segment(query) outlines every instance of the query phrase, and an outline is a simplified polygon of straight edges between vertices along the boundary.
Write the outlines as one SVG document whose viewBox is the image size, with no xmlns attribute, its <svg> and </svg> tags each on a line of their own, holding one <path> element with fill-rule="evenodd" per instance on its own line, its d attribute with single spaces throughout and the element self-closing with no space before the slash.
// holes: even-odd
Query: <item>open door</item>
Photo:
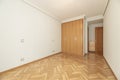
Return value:
<svg viewBox="0 0 120 80">
<path fill-rule="evenodd" d="M 103 55 L 103 27 L 96 27 L 95 30 L 95 41 L 96 39 L 95 44 L 95 48 L 96 52 L 95 50 L 96 54 L 101 55 Z"/>
</svg>

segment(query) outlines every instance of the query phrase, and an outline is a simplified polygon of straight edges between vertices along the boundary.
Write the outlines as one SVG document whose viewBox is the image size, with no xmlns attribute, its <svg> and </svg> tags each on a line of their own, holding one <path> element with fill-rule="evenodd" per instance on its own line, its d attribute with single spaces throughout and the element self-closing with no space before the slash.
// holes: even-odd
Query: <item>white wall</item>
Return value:
<svg viewBox="0 0 120 80">
<path fill-rule="evenodd" d="M 89 41 L 95 41 L 95 28 L 98 27 L 103 27 L 103 23 L 97 23 L 95 24 L 90 24 L 89 27 Z"/>
<path fill-rule="evenodd" d="M 120 80 L 120 0 L 110 0 L 110 3 L 106 12 L 104 20 L 104 56 L 112 69 L 116 76 L 117 76 L 118 80 Z"/>
<path fill-rule="evenodd" d="M 44 57 L 57 53 L 61 51 L 61 23 L 52 18 L 42 13 L 36 9 L 28 5 L 22 0 L 0 0 L 0 72 L 16 67 Z M 24 42 L 25 43 L 21 43 L 21 39 L 23 41 L 24 38 Z M 24 58 L 23 62 L 22 60 L 21 62 L 21 58 Z"/>
</svg>

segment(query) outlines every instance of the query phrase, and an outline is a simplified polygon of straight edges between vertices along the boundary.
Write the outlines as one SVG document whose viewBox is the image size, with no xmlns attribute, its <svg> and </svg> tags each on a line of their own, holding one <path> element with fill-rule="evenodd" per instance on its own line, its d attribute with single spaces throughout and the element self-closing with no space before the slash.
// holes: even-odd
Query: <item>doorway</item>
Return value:
<svg viewBox="0 0 120 80">
<path fill-rule="evenodd" d="M 95 53 L 95 54 L 99 54 L 99 53 L 102 54 L 104 52 L 102 50 L 103 49 L 103 45 L 100 45 L 102 43 L 103 44 L 103 35 L 102 38 L 101 37 L 98 37 L 100 34 L 97 34 L 97 32 L 96 29 L 98 29 L 102 27 L 103 30 L 103 19 L 100 19 L 100 20 L 94 20 L 94 21 L 90 21 L 88 22 L 88 53 Z M 97 43 L 96 43 L 96 39 L 100 41 L 97 41 Z M 102 36 L 103 32 L 101 33 Z M 98 31 L 98 33 L 100 32 Z M 99 39 L 97 39 L 97 38 L 99 38 Z M 101 49 L 99 50 L 99 49 Z M 101 41 L 102 40 L 102 41 Z M 99 48 L 100 47 L 100 48 Z M 101 51 L 100 51 L 101 50 Z"/>
</svg>

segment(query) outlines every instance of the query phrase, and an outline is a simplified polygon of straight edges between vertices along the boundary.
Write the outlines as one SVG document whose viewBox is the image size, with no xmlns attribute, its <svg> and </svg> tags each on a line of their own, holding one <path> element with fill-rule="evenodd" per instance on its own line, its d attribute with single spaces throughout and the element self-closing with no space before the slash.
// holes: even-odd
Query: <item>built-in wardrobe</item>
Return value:
<svg viewBox="0 0 120 80">
<path fill-rule="evenodd" d="M 62 52 L 65 54 L 76 55 L 83 56 L 83 19 L 79 19 L 79 20 L 72 21 L 63 23 L 62 26 Z"/>
</svg>

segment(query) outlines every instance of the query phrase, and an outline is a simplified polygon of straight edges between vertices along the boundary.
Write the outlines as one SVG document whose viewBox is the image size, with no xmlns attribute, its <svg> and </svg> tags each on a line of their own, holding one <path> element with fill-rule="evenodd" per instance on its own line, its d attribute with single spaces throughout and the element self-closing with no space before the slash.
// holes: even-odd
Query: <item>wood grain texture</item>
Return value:
<svg viewBox="0 0 120 80">
<path fill-rule="evenodd" d="M 0 80 L 117 80 L 113 74 L 111 70 L 105 61 L 103 57 L 104 56 L 101 56 L 93 54 L 86 55 L 85 57 L 66 55 L 63 53 L 64 54 L 59 54 L 46 58 L 30 64 L 23 66 L 8 72 L 4 73 L 0 75 Z"/>
<path fill-rule="evenodd" d="M 96 27 L 95 30 L 95 38 L 96 42 L 95 40 L 95 46 L 96 54 L 103 55 L 103 27 Z"/>
<path fill-rule="evenodd" d="M 62 24 L 62 52 L 66 53 L 67 54 L 79 55 L 82 56 L 83 54 L 83 19 L 81 19 L 79 20 L 73 21 L 65 23 Z"/>
</svg>

